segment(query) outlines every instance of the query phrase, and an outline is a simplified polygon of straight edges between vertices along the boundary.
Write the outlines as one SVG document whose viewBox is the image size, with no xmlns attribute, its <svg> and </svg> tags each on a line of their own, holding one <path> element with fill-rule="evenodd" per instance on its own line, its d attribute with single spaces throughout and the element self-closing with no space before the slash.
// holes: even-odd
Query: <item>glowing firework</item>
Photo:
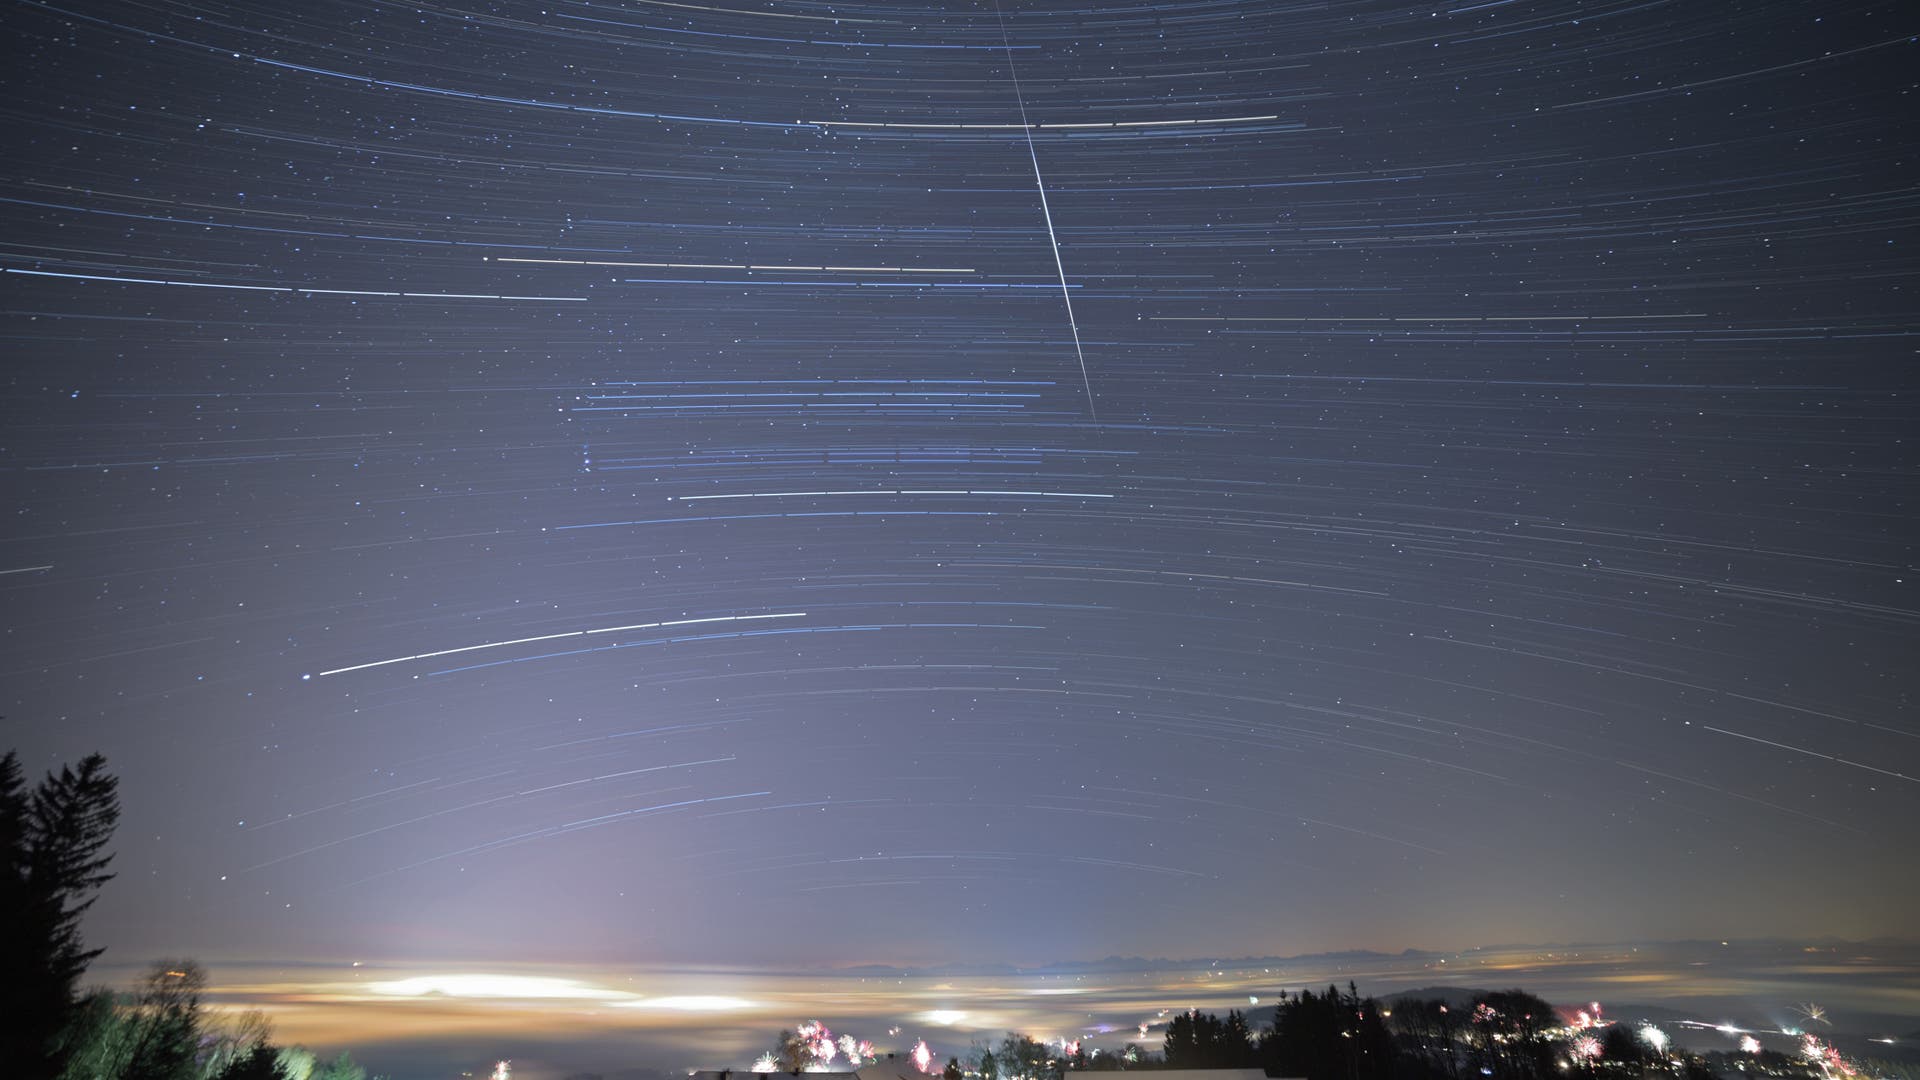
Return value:
<svg viewBox="0 0 1920 1080">
<path fill-rule="evenodd" d="M 1740 1052 L 1748 1054 L 1758 1054 L 1761 1050 L 1761 1045 L 1758 1039 L 1751 1035 L 1745 1035 L 1740 1039 L 1739 1046 Z"/>
<path fill-rule="evenodd" d="M 934 1064 L 933 1053 L 925 1041 L 921 1039 L 916 1042 L 910 1054 L 910 1059 L 917 1070 L 923 1073 L 934 1073 Z"/>
<path fill-rule="evenodd" d="M 1813 1035 L 1806 1035 L 1801 1051 L 1808 1061 L 1820 1067 L 1824 1075 L 1830 1076 L 1837 1071 L 1843 1076 L 1852 1077 L 1856 1072 L 1835 1047 L 1823 1043 Z"/>
<path fill-rule="evenodd" d="M 1816 1003 L 1809 1002 L 1792 1006 L 1795 1012 L 1810 1024 L 1815 1023 L 1832 1026 L 1824 1008 Z"/>
<path fill-rule="evenodd" d="M 511 1065 L 509 1060 L 502 1060 L 497 1062 L 491 1075 L 489 1080 L 511 1080 Z"/>
<path fill-rule="evenodd" d="M 1576 1059 L 1587 1061 L 1591 1061 L 1601 1056 L 1602 1048 L 1600 1041 L 1591 1035 L 1578 1037 L 1571 1046 Z"/>
<path fill-rule="evenodd" d="M 764 1054 L 755 1061 L 754 1072 L 776 1072 L 795 1068 L 808 1072 L 828 1072 L 836 1058 L 844 1054 L 849 1062 L 856 1068 L 874 1061 L 875 1055 L 872 1043 L 846 1035 L 837 1037 L 823 1024 L 816 1020 L 801 1024 L 787 1036 L 779 1050 Z"/>
<path fill-rule="evenodd" d="M 1643 1042 L 1657 1052 L 1664 1053 L 1669 1043 L 1669 1038 L 1663 1030 L 1651 1025 L 1645 1025 L 1639 1029 L 1638 1036 Z"/>
<path fill-rule="evenodd" d="M 845 1055 L 851 1065 L 857 1068 L 874 1059 L 873 1047 L 871 1041 L 857 1040 L 852 1036 L 843 1034 L 839 1039 L 837 1044 L 841 1053 Z"/>
<path fill-rule="evenodd" d="M 832 1034 L 824 1025 L 816 1022 L 803 1026 L 801 1032 L 802 1038 L 807 1040 L 813 1059 L 810 1071 L 825 1071 L 837 1055 L 838 1050 Z"/>
</svg>

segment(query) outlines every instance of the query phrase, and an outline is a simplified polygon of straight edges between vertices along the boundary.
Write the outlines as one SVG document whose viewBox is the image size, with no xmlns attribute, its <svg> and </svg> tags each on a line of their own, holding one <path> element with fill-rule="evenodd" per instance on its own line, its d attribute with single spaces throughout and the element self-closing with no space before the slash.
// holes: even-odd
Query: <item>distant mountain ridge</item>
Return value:
<svg viewBox="0 0 1920 1080">
<path fill-rule="evenodd" d="M 1718 964 L 1734 958 L 1751 959 L 1756 954 L 1767 954 L 1770 961 L 1819 953 L 1863 959 L 1870 953 L 1907 953 L 1906 961 L 1920 964 L 1920 942 L 1884 937 L 1862 940 L 1823 938 L 1796 939 L 1766 938 L 1732 940 L 1688 939 L 1643 942 L 1499 943 L 1456 949 L 1407 948 L 1397 951 L 1350 949 L 1286 955 L 1258 955 L 1173 958 L 1111 955 L 1097 960 L 1057 960 L 1043 964 L 946 962 L 907 965 L 869 964 L 834 969 L 838 975 L 861 977 L 999 977 L 1192 971 L 1244 971 L 1255 968 L 1319 968 L 1318 976 L 1303 980 L 1311 985 L 1334 975 L 1344 983 L 1346 966 L 1372 964 L 1435 965 L 1431 975 L 1443 977 L 1454 972 L 1436 965 L 1455 963 L 1461 976 L 1501 987 L 1527 986 L 1533 974 L 1526 967 L 1510 968 L 1504 975 L 1470 969 L 1475 962 L 1503 955 L 1536 956 L 1540 966 L 1550 967 L 1571 954 L 1617 954 L 1622 962 L 1646 960 L 1664 954 L 1670 959 L 1682 955 Z"/>
</svg>

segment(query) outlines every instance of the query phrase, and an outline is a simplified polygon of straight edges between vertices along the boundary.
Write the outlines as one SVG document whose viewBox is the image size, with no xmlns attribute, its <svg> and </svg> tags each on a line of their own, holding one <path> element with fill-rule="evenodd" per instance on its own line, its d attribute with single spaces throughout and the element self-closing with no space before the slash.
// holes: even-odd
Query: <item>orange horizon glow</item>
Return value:
<svg viewBox="0 0 1920 1080">
<path fill-rule="evenodd" d="M 809 975 L 732 970 L 650 969 L 616 965 L 307 966 L 311 978 L 295 978 L 254 963 L 223 980 L 216 966 L 207 1002 L 220 1013 L 260 1010 L 272 1021 L 278 1041 L 328 1047 L 467 1037 L 533 1035 L 549 1038 L 698 1037 L 708 1065 L 741 1065 L 772 1044 L 776 1032 L 816 1015 L 858 1024 L 862 1035 L 890 1033 L 880 1050 L 904 1053 L 923 1036 L 940 1056 L 964 1050 L 969 1041 L 1017 1030 L 1045 1038 L 1076 1037 L 1104 1026 L 1113 1040 L 1156 1045 L 1165 1015 L 1192 1008 L 1221 1012 L 1272 999 L 1280 991 L 1357 981 L 1364 993 L 1387 994 L 1438 985 L 1483 988 L 1515 986 L 1582 1004 L 1591 996 L 1637 995 L 1645 1003 L 1724 998 L 1791 1001 L 1800 979 L 1843 971 L 1859 978 L 1854 1007 L 1920 1014 L 1920 972 L 1903 959 L 1863 957 L 1841 965 L 1825 952 L 1722 965 L 1654 949 L 1602 947 L 1587 949 L 1509 948 L 1409 957 L 1371 956 L 1338 963 L 1196 966 L 1174 970 L 951 976 L 919 976 L 837 972 Z"/>
</svg>

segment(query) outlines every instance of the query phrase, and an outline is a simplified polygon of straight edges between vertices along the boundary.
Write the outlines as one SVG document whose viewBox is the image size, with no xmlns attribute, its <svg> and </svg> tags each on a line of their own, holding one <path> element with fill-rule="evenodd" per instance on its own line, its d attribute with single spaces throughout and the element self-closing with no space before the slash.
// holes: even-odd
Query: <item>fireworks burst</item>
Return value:
<svg viewBox="0 0 1920 1080">
<path fill-rule="evenodd" d="M 801 1025 L 798 1034 L 812 1057 L 812 1061 L 808 1066 L 808 1071 L 825 1071 L 837 1055 L 838 1049 L 832 1033 L 824 1024 L 814 1021 Z"/>
<path fill-rule="evenodd" d="M 876 1059 L 873 1043 L 847 1035 L 837 1036 L 820 1021 L 808 1021 L 797 1026 L 792 1032 L 787 1034 L 781 1047 L 760 1056 L 754 1063 L 754 1072 L 776 1072 L 795 1068 L 808 1072 L 829 1072 L 835 1060 L 843 1055 L 851 1066 L 858 1068 Z"/>
<path fill-rule="evenodd" d="M 872 1042 L 863 1040 L 857 1040 L 851 1035 L 842 1034 L 839 1038 L 837 1045 L 841 1053 L 847 1058 L 849 1063 L 856 1068 L 873 1060 L 875 1056 Z"/>
<path fill-rule="evenodd" d="M 1805 1035 L 1801 1050 L 1803 1057 L 1811 1063 L 1819 1066 L 1825 1074 L 1830 1076 L 1836 1073 L 1848 1077 L 1856 1076 L 1856 1070 L 1833 1045 L 1824 1043 L 1815 1036 Z"/>
<path fill-rule="evenodd" d="M 1810 1002 L 1793 1005 L 1793 1011 L 1809 1024 L 1816 1023 L 1832 1027 L 1831 1023 L 1823 1006 Z"/>
</svg>

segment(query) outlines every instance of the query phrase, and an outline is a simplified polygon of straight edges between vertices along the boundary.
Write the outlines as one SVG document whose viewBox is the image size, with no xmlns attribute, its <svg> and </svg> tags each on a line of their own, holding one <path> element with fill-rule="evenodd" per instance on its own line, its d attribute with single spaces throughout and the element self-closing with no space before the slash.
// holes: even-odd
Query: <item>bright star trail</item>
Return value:
<svg viewBox="0 0 1920 1080">
<path fill-rule="evenodd" d="M 1920 14 L 1897 5 L 1795 0 L 1742 5 L 1544 0 L 1420 8 L 1371 0 L 1079 4 L 786 0 L 425 4 L 5 0 L 11 52 L 0 176 L 0 320 L 4 321 L 3 739 L 33 775 L 98 749 L 124 785 L 116 878 L 87 919 L 109 961 L 386 963 L 391 977 L 557 964 L 714 965 L 759 971 L 1593 942 L 1910 937 L 1920 878 L 1920 530 L 1920 186 L 1914 153 Z M 713 984 L 662 998 L 761 1001 L 749 987 Z"/>
</svg>

